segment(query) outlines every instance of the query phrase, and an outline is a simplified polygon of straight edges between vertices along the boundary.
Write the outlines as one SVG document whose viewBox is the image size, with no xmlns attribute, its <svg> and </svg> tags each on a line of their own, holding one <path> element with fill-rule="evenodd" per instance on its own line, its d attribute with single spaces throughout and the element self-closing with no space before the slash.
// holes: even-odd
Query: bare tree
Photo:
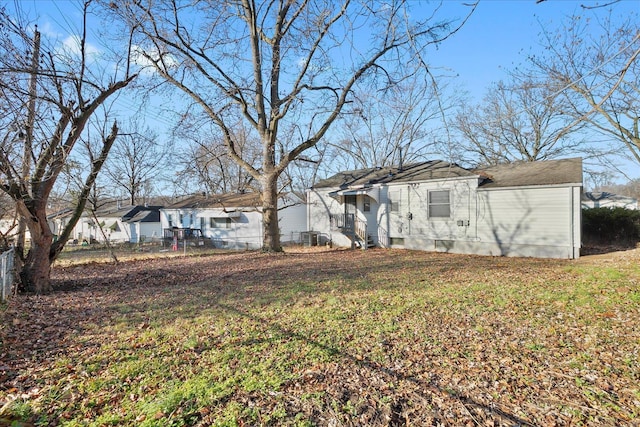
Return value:
<svg viewBox="0 0 640 427">
<path fill-rule="evenodd" d="M 457 115 L 455 127 L 460 133 L 467 149 L 467 162 L 486 165 L 492 165 L 517 161 L 525 161 L 529 162 L 576 154 L 582 148 L 582 141 L 579 136 L 580 124 L 575 123 L 573 117 L 567 114 L 563 97 L 556 93 L 553 84 L 545 81 L 539 82 L 529 79 L 521 80 L 514 76 L 510 83 L 500 82 L 492 87 L 479 105 L 465 105 Z"/>
<path fill-rule="evenodd" d="M 427 5 L 401 0 L 382 2 L 363 0 L 286 0 L 274 1 L 232 0 L 217 2 L 182 2 L 175 0 L 111 3 L 112 7 L 136 31 L 140 63 L 148 63 L 160 77 L 180 90 L 204 111 L 221 134 L 230 157 L 252 175 L 261 191 L 264 232 L 264 251 L 281 251 L 277 213 L 279 179 L 291 162 L 318 143 L 342 112 L 344 106 L 353 101 L 352 92 L 356 83 L 366 79 L 377 80 L 380 85 L 393 86 L 415 70 L 405 67 L 425 57 L 427 46 L 438 44 L 456 31 L 451 21 L 439 19 L 439 5 L 427 11 Z M 262 151 L 259 165 L 255 166 L 242 156 L 232 130 L 237 116 L 242 116 L 259 137 Z"/>
<path fill-rule="evenodd" d="M 588 123 L 589 127 L 615 142 L 614 149 L 619 152 L 624 151 L 640 164 L 640 136 L 639 132 L 640 112 L 640 30 L 638 26 L 639 18 L 637 13 L 629 14 L 622 22 L 617 22 L 613 19 L 615 8 L 604 17 L 600 17 L 597 10 L 588 15 L 571 17 L 557 32 L 547 31 L 543 42 L 546 54 L 529 58 L 536 74 L 540 74 L 553 82 L 570 107 L 568 111 L 573 117 L 576 123 Z"/>
<path fill-rule="evenodd" d="M 67 161 L 56 186 L 58 192 L 69 198 L 68 204 L 76 205 L 85 188 L 84 165 L 93 164 L 98 161 L 104 142 L 108 137 L 110 130 L 108 126 L 109 118 L 114 113 L 106 108 L 101 108 L 100 119 L 98 113 L 94 113 L 94 120 L 90 123 L 80 139 L 74 158 Z M 84 213 L 89 216 L 102 236 L 111 258 L 115 263 L 119 262 L 114 250 L 104 229 L 97 218 L 97 212 L 112 202 L 113 193 L 109 190 L 110 186 L 106 179 L 100 179 L 105 175 L 104 173 L 96 177 L 89 191 L 84 193 L 86 197 Z M 63 189 L 57 188 L 63 185 Z"/>
<path fill-rule="evenodd" d="M 160 180 L 167 154 L 167 145 L 159 142 L 158 134 L 148 126 L 144 126 L 136 117 L 130 119 L 127 125 L 120 132 L 105 166 L 106 177 L 113 186 L 123 191 L 127 196 L 131 205 L 135 205 L 146 193 L 153 188 L 154 181 Z"/>
<path fill-rule="evenodd" d="M 443 113 L 455 106 L 455 99 L 449 97 L 444 104 L 441 96 L 442 88 L 436 87 L 436 82 L 425 77 L 426 70 L 418 68 L 415 75 L 408 79 L 384 90 L 378 91 L 365 87 L 358 87 L 354 101 L 349 107 L 350 114 L 343 114 L 342 121 L 344 125 L 338 141 L 327 141 L 330 163 L 336 172 L 343 170 L 376 167 L 396 166 L 427 159 L 434 153 L 440 152 L 437 136 L 440 132 L 442 125 L 440 119 Z"/>
<path fill-rule="evenodd" d="M 58 256 L 83 210 L 87 196 L 116 137 L 118 128 L 114 121 L 95 161 L 90 165 L 72 217 L 58 240 L 53 243 L 53 235 L 47 221 L 47 204 L 53 188 L 83 131 L 97 109 L 113 95 L 130 83 L 135 76 L 128 73 L 128 56 L 125 51 L 123 62 L 111 64 L 114 74 L 106 75 L 98 60 L 90 56 L 87 40 L 87 17 L 90 5 L 88 1 L 81 4 L 80 34 L 70 39 L 71 43 L 47 45 L 45 39 L 39 47 L 39 33 L 32 31 L 33 26 L 17 12 L 11 16 L 3 10 L 0 14 L 0 89 L 10 109 L 1 119 L 0 172 L 0 189 L 12 199 L 19 215 L 25 223 L 30 235 L 30 248 L 17 245 L 22 288 L 40 293 L 50 290 L 49 280 L 51 264 Z"/>
<path fill-rule="evenodd" d="M 178 127 L 177 137 L 186 142 L 186 149 L 175 157 L 179 163 L 176 182 L 175 186 L 185 192 L 190 190 L 203 191 L 212 194 L 233 192 L 260 191 L 256 188 L 254 178 L 241 166 L 232 160 L 222 138 L 210 126 L 204 125 L 200 122 L 188 124 L 183 119 Z M 233 135 L 237 150 L 246 161 L 255 167 L 258 165 L 261 153 L 259 138 L 239 119 L 237 124 L 230 129 Z"/>
<path fill-rule="evenodd" d="M 640 179 L 634 179 L 622 184 L 617 184 L 610 182 L 606 182 L 594 183 L 593 190 L 596 191 L 604 191 L 616 194 L 632 197 L 640 200 Z"/>
</svg>

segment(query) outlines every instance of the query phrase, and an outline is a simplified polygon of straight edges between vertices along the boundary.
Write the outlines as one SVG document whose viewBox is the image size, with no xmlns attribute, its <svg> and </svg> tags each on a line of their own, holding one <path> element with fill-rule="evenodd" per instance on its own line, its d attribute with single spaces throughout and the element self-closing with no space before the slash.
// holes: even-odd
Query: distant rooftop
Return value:
<svg viewBox="0 0 640 427">
<path fill-rule="evenodd" d="M 246 193 L 230 193 L 214 195 L 202 194 L 188 196 L 180 200 L 165 207 L 167 209 L 182 209 L 205 208 L 236 208 L 257 207 L 261 206 L 261 199 L 259 193 L 251 192 Z"/>
</svg>

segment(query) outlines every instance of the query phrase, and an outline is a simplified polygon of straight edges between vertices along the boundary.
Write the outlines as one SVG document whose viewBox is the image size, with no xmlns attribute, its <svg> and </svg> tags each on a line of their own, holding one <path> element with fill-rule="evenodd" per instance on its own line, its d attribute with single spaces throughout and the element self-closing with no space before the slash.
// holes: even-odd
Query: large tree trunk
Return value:
<svg viewBox="0 0 640 427">
<path fill-rule="evenodd" d="M 26 291 L 38 293 L 45 293 L 52 290 L 50 283 L 51 262 L 49 257 L 52 241 L 52 235 L 49 233 L 41 235 L 37 241 L 32 240 L 30 249 L 20 274 L 21 281 Z"/>
<path fill-rule="evenodd" d="M 270 174 L 263 177 L 262 197 L 263 209 L 263 251 L 268 252 L 282 252 L 280 237 L 280 232 L 278 218 L 278 199 L 277 174 Z"/>
<path fill-rule="evenodd" d="M 30 234 L 30 248 L 22 266 L 20 272 L 21 285 L 23 289 L 29 292 L 44 293 L 48 292 L 52 289 L 49 282 L 51 269 L 51 251 L 53 240 L 53 235 L 47 222 L 46 213 L 46 205 L 43 203 L 30 203 L 30 208 L 21 200 L 17 205 L 18 210 L 25 221 Z"/>
</svg>

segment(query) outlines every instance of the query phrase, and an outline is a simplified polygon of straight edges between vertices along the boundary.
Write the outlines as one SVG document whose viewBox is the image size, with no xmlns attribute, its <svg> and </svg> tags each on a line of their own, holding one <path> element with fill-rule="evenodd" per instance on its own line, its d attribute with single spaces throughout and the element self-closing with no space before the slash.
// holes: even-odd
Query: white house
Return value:
<svg viewBox="0 0 640 427">
<path fill-rule="evenodd" d="M 17 238 L 18 228 L 18 220 L 17 215 L 13 214 L 13 215 L 5 213 L 4 217 L 0 218 L 0 247 L 7 246 L 14 243 Z M 30 241 L 30 233 L 26 229 L 25 239 Z"/>
<path fill-rule="evenodd" d="M 190 196 L 165 207 L 161 211 L 161 222 L 165 239 L 170 240 L 175 236 L 180 239 L 186 236 L 209 242 L 218 248 L 253 249 L 262 248 L 263 238 L 263 225 L 260 195 L 256 193 L 227 193 L 229 194 L 213 195 L 203 194 Z M 306 208 L 303 202 L 289 194 L 280 198 L 278 211 L 281 243 L 300 242 L 300 233 L 306 230 Z"/>
<path fill-rule="evenodd" d="M 85 211 L 74 228 L 70 237 L 70 242 L 79 243 L 104 242 L 106 237 L 111 243 L 120 243 L 124 242 L 139 243 L 147 241 L 158 240 L 162 237 L 162 229 L 160 223 L 160 206 L 123 205 L 117 200 L 104 202 L 100 208 L 96 209 L 95 218 Z M 67 224 L 73 212 L 71 208 L 47 216 L 53 235 L 59 235 Z"/>
<path fill-rule="evenodd" d="M 398 168 L 376 168 L 342 172 L 315 184 L 307 193 L 308 227 L 319 235 L 320 243 L 330 241 L 333 245 L 366 247 L 375 246 L 458 253 L 507 256 L 527 256 L 557 258 L 578 258 L 581 245 L 581 225 L 582 161 L 578 158 L 570 159 L 511 164 L 472 170 L 441 161 L 431 161 Z"/>
<path fill-rule="evenodd" d="M 634 198 L 626 196 L 605 192 L 584 192 L 582 196 L 582 208 L 602 208 L 600 207 L 612 208 L 619 207 L 627 209 L 638 210 L 638 200 Z"/>
<path fill-rule="evenodd" d="M 158 241 L 162 238 L 162 228 L 160 218 L 160 212 L 161 206 L 142 206 L 138 205 L 133 207 L 129 212 L 122 216 L 121 221 L 128 229 L 129 241 L 132 243 L 138 243 Z"/>
</svg>

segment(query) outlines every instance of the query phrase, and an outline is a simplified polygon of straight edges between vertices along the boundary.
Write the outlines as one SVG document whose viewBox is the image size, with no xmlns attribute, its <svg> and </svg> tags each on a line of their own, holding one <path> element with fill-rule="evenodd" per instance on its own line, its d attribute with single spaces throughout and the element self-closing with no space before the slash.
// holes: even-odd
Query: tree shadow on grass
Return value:
<svg viewBox="0 0 640 427">
<path fill-rule="evenodd" d="M 245 317 L 251 321 L 264 325 L 277 334 L 290 338 L 321 350 L 328 354 L 339 358 L 341 373 L 350 369 L 349 365 L 353 366 L 358 370 L 364 369 L 376 373 L 371 376 L 382 376 L 389 383 L 407 383 L 412 385 L 411 389 L 408 393 L 398 390 L 386 416 L 388 420 L 384 425 L 404 425 L 417 424 L 409 412 L 429 410 L 430 422 L 441 423 L 451 421 L 451 409 L 439 408 L 432 397 L 436 396 L 458 403 L 467 412 L 469 421 L 478 421 L 476 417 L 480 414 L 493 421 L 506 422 L 510 425 L 527 426 L 536 425 L 531 422 L 499 408 L 494 404 L 490 405 L 477 401 L 472 397 L 448 388 L 441 387 L 432 379 L 426 381 L 414 375 L 408 375 L 401 370 L 390 367 L 342 348 L 334 347 L 310 338 L 307 334 L 301 333 L 272 320 L 255 315 L 231 305 L 221 303 L 216 305 L 224 310 L 237 316 Z M 347 403 L 350 397 L 348 392 L 335 397 L 343 403 Z M 368 385 L 356 384 L 352 392 L 357 393 Z M 382 418 L 382 414 L 373 415 L 368 413 L 369 418 Z M 352 414 L 356 424 L 360 413 Z M 418 416 L 423 417 L 428 414 L 422 413 Z M 324 381 L 328 379 L 322 373 Z M 340 379 L 339 372 L 336 379 Z"/>
<path fill-rule="evenodd" d="M 371 289 L 399 292 L 410 287 L 436 286 L 440 283 L 459 279 L 460 273 L 468 277 L 485 277 L 493 272 L 511 271 L 514 263 L 524 264 L 529 271 L 536 270 L 539 277 L 547 269 L 553 268 L 563 261 L 534 259 L 521 260 L 449 254 L 432 254 L 408 251 L 371 250 L 367 251 L 340 251 L 321 254 L 270 255 L 255 253 L 245 253 L 232 256 L 147 261 L 111 266 L 99 265 L 92 269 L 77 267 L 65 270 L 66 279 L 55 279 L 54 287 L 58 292 L 46 298 L 67 297 L 76 300 L 86 299 L 88 303 L 68 304 L 65 311 L 72 317 L 90 317 L 94 324 L 110 323 L 121 314 L 127 314 L 118 320 L 134 326 L 155 312 L 157 320 L 167 322 L 198 316 L 212 304 L 224 300 L 233 300 L 241 304 L 264 306 L 272 304 L 288 304 L 305 297 L 330 296 L 334 297 Z M 95 297 L 99 303 L 91 306 L 91 299 Z"/>
<path fill-rule="evenodd" d="M 344 349 L 322 343 L 273 319 L 257 316 L 246 309 L 290 304 L 306 297 L 330 297 L 340 299 L 342 295 L 371 289 L 400 291 L 416 283 L 426 286 L 451 279 L 452 274 L 461 271 L 468 275 L 507 270 L 517 261 L 498 258 L 402 251 L 374 251 L 344 251 L 316 254 L 274 255 L 247 253 L 210 257 L 137 261 L 111 265 L 100 264 L 59 269 L 53 274 L 54 294 L 40 296 L 21 296 L 10 302 L 3 316 L 5 321 L 1 336 L 4 349 L 0 362 L 8 367 L 0 381 L 0 388 L 27 391 L 40 385 L 32 378 L 25 377 L 24 372 L 45 365 L 62 357 L 74 358 L 78 337 L 116 325 L 135 332 L 142 324 L 168 325 L 176 321 L 203 316 L 209 311 L 223 311 L 264 325 L 281 335 L 307 344 L 360 368 L 383 375 L 392 380 L 413 384 L 415 391 L 408 398 L 425 400 L 437 412 L 428 393 L 455 400 L 466 408 L 476 408 L 513 423 L 528 425 L 527 421 L 458 393 L 440 388 L 436 382 L 423 380 L 365 358 L 359 358 Z M 527 260 L 525 265 L 537 272 L 557 265 L 557 261 Z M 405 409 L 400 398 L 392 412 L 398 415 Z M 82 345 L 100 347 L 102 342 L 85 341 Z"/>
</svg>

